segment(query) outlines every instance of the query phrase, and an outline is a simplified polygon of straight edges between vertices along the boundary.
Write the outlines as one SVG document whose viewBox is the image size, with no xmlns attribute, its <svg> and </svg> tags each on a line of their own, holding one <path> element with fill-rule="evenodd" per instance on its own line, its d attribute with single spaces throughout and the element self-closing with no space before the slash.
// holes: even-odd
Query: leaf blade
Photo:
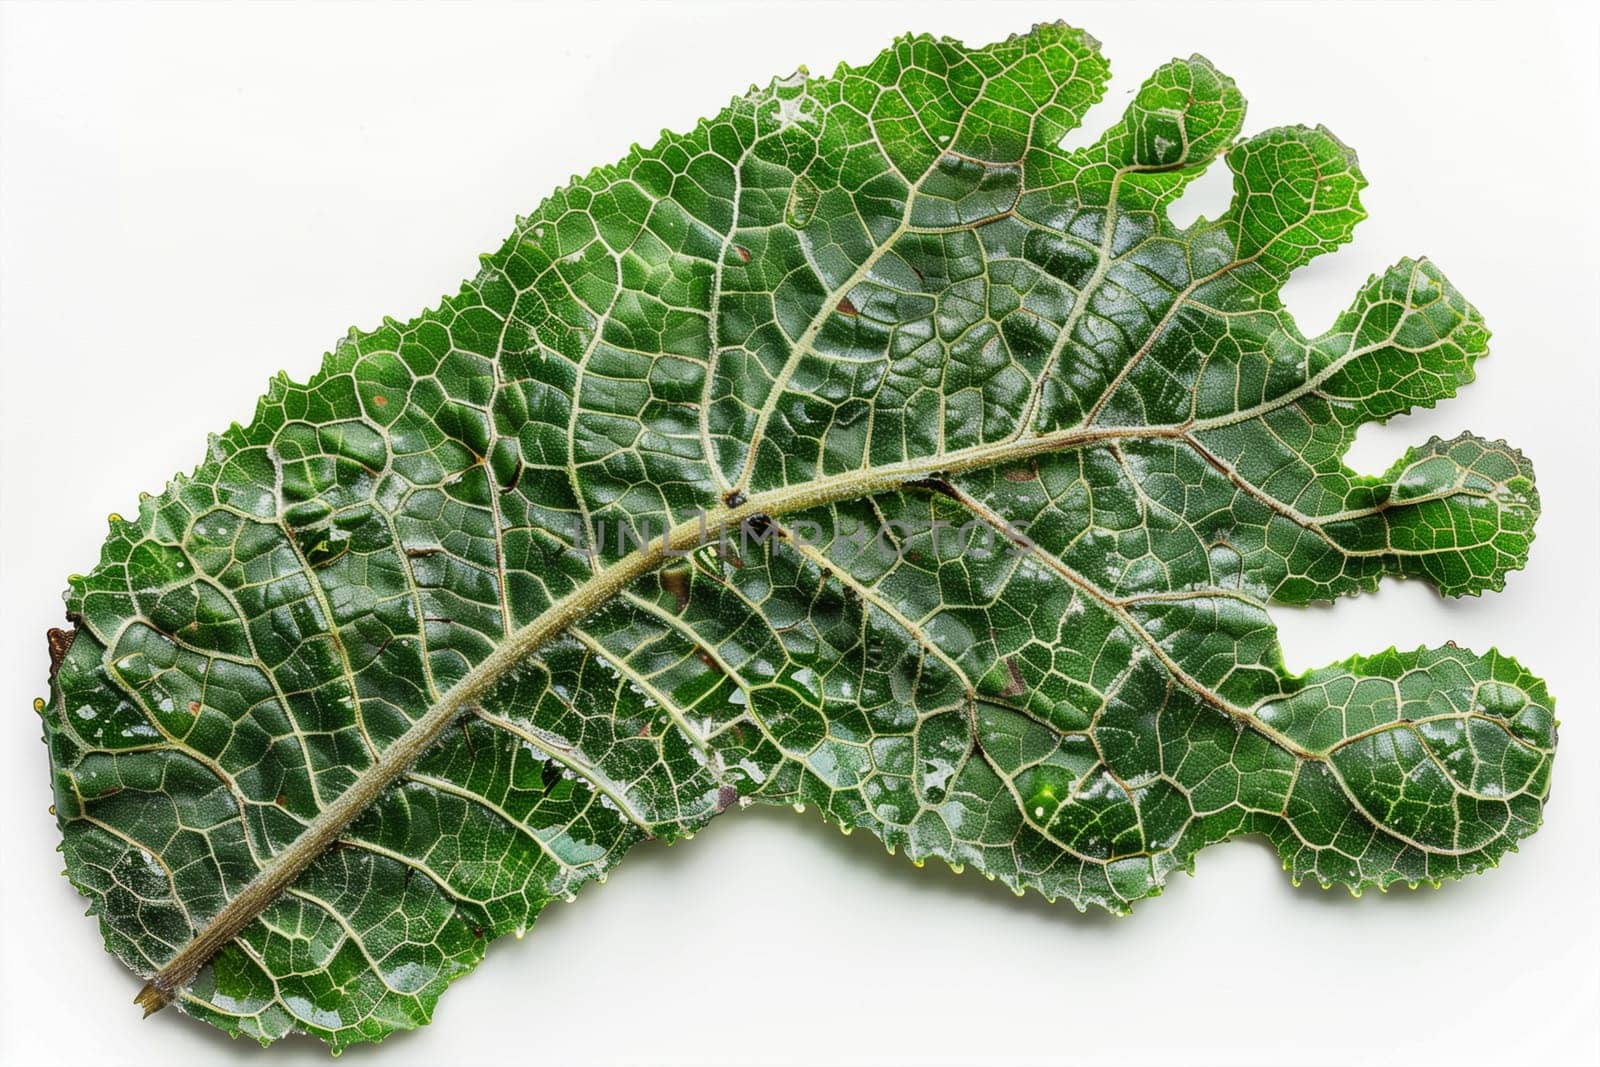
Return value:
<svg viewBox="0 0 1600 1067">
<path fill-rule="evenodd" d="M 1519 669 L 1445 650 L 1389 658 L 1454 680 L 1411 703 L 1452 708 L 1321 751 L 1292 730 L 1305 694 L 1351 682 L 1366 660 L 1294 680 L 1284 671 L 1265 606 L 1362 591 L 1388 572 L 1426 577 L 1453 595 L 1497 587 L 1524 559 L 1538 500 L 1520 454 L 1470 437 L 1421 446 L 1380 479 L 1361 479 L 1341 462 L 1357 424 L 1450 396 L 1487 348 L 1480 318 L 1428 263 L 1404 263 L 1375 281 L 1324 338 L 1302 338 L 1275 295 L 1290 270 L 1346 241 L 1362 214 L 1354 155 L 1323 129 L 1282 128 L 1235 143 L 1244 106 L 1231 82 L 1199 57 L 1163 66 L 1100 142 L 1068 154 L 1054 144 L 1102 92 L 1105 66 L 1086 35 L 1052 25 L 984 49 L 906 37 L 866 68 L 772 83 L 711 120 L 558 191 L 455 297 L 415 321 L 349 337 L 305 386 L 277 379 L 252 423 L 216 438 L 209 462 L 114 528 L 101 565 L 68 599 L 80 624 L 45 709 L 70 871 L 99 911 L 110 948 L 189 1011 L 266 1041 L 298 1028 L 341 1046 L 419 1024 L 494 935 L 522 932 L 544 905 L 603 875 L 640 838 L 686 836 L 736 801 L 808 802 L 920 859 L 970 863 L 1010 885 L 1123 911 L 1210 841 L 1246 831 L 1273 836 L 1293 872 L 1365 886 L 1476 870 L 1536 825 L 1554 739 L 1548 695 Z M 1227 215 L 1178 232 L 1163 207 L 1222 150 L 1237 177 Z M 753 551 L 706 548 L 698 516 L 712 529 L 747 521 L 780 541 Z M 1504 713 L 1467 715 L 1451 702 L 1488 684 Z M 1503 779 L 1450 766 L 1497 743 Z M 1367 827 L 1367 846 L 1310 830 L 1338 821 Z M 892 528 L 865 547 L 838 535 L 849 524 Z M 940 547 L 937 521 L 964 532 Z"/>
</svg>

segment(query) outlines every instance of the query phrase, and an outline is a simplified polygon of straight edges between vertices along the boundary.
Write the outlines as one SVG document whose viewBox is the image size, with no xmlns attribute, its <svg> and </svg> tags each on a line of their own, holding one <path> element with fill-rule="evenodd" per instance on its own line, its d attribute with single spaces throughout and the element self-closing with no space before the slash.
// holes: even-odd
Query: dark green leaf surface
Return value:
<svg viewBox="0 0 1600 1067">
<path fill-rule="evenodd" d="M 340 1047 L 425 1023 L 445 985 L 474 967 L 492 938 L 525 931 L 543 906 L 602 876 L 641 838 L 685 838 L 718 813 L 747 802 L 811 804 L 842 828 L 864 827 L 910 858 L 970 866 L 1015 889 L 1124 912 L 1212 842 L 1247 832 L 1270 837 L 1293 877 L 1360 888 L 1446 879 L 1488 867 L 1539 823 L 1555 741 L 1552 701 L 1539 680 L 1497 651 L 1394 650 L 1290 676 L 1266 607 L 1360 593 L 1388 574 L 1422 578 L 1452 597 L 1497 588 L 1525 559 L 1538 506 L 1530 466 L 1514 448 L 1468 436 L 1416 446 L 1380 478 L 1355 475 L 1342 460 L 1359 426 L 1452 396 L 1487 349 L 1481 317 L 1430 263 L 1405 261 L 1372 279 L 1324 336 L 1304 338 L 1276 295 L 1294 269 L 1349 240 L 1364 183 L 1351 151 L 1322 128 L 1282 128 L 1239 139 L 1245 104 L 1231 82 L 1198 56 L 1157 70 L 1113 129 L 1078 151 L 1058 145 L 1102 93 L 1108 69 L 1089 36 L 1053 24 L 981 50 L 926 37 L 901 39 L 868 66 L 756 88 L 715 117 L 559 190 L 439 309 L 344 340 L 307 384 L 277 377 L 251 423 L 213 437 L 205 463 L 113 526 L 99 566 L 73 581 L 44 720 L 68 867 L 114 953 L 189 1013 L 264 1042 L 300 1029 Z M 1229 211 L 1181 230 L 1165 208 L 1219 154 L 1236 175 Z M 655 536 L 647 549 L 616 538 L 622 528 Z"/>
</svg>

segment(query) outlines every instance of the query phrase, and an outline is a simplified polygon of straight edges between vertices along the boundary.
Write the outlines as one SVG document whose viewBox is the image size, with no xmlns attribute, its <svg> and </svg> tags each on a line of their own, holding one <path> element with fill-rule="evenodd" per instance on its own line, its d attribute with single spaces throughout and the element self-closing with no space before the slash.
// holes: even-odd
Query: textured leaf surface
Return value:
<svg viewBox="0 0 1600 1067">
<path fill-rule="evenodd" d="M 1356 475 L 1342 461 L 1358 426 L 1451 396 L 1487 348 L 1481 317 L 1430 263 L 1405 261 L 1372 279 L 1324 336 L 1301 335 L 1276 294 L 1294 269 L 1345 242 L 1362 214 L 1356 157 L 1327 131 L 1294 126 L 1239 138 L 1245 105 L 1231 82 L 1200 57 L 1163 66 L 1098 142 L 1069 152 L 1058 144 L 1102 93 L 1108 70 L 1091 38 L 1059 25 L 977 50 L 925 37 L 899 40 L 868 67 L 778 81 L 551 196 L 439 309 L 344 340 L 307 384 L 276 378 L 252 421 L 213 438 L 205 463 L 113 526 L 100 564 L 67 594 L 73 633 L 54 633 L 51 699 L 41 702 L 69 876 L 90 900 L 110 949 L 187 1012 L 265 1041 L 301 1029 L 340 1047 L 426 1022 L 445 985 L 646 838 L 679 839 L 741 802 L 809 803 L 842 828 L 864 827 L 913 859 L 968 865 L 1015 889 L 1124 912 L 1210 843 L 1246 832 L 1270 837 L 1293 877 L 1360 888 L 1452 878 L 1489 866 L 1538 824 L 1556 738 L 1543 684 L 1506 656 L 1448 647 L 1359 657 L 1296 678 L 1285 670 L 1267 608 L 1370 590 L 1384 574 L 1423 578 L 1451 596 L 1496 589 L 1525 558 L 1538 505 L 1529 464 L 1511 447 L 1466 436 L 1414 447 L 1380 478 Z M 1178 229 L 1165 208 L 1219 154 L 1236 177 L 1228 212 Z"/>
</svg>

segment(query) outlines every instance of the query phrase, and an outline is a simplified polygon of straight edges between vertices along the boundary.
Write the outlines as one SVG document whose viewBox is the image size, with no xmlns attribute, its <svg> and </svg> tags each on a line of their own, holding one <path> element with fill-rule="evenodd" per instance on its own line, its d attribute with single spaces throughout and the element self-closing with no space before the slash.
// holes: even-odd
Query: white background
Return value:
<svg viewBox="0 0 1600 1067">
<path fill-rule="evenodd" d="M 730 814 L 684 847 L 640 846 L 607 884 L 547 912 L 525 943 L 496 943 L 483 967 L 446 994 L 432 1027 L 348 1054 L 353 1063 L 797 1062 L 1593 1063 L 1600 1060 L 1597 823 L 1600 804 L 1597 618 L 1597 24 L 1594 12 L 1543 4 L 857 4 L 445 7 L 7 6 L 0 8 L 0 442 L 3 446 L 0 689 L 0 1054 L 13 1063 L 327 1063 L 321 1046 L 300 1038 L 265 1053 L 170 1011 L 142 1023 L 130 999 L 140 983 L 108 956 L 60 870 L 33 697 L 45 692 L 45 627 L 60 623 L 63 577 L 94 565 L 106 516 L 200 459 L 206 433 L 248 416 L 267 376 L 283 367 L 302 379 L 347 326 L 408 317 L 455 286 L 552 187 L 668 127 L 682 130 L 758 79 L 867 59 L 910 27 L 981 43 L 1062 16 L 1102 38 L 1117 78 L 1087 125 L 1097 132 L 1159 62 L 1198 50 L 1236 78 L 1251 104 L 1246 132 L 1285 122 L 1323 122 L 1361 151 L 1371 215 L 1353 245 L 1301 272 L 1286 297 L 1309 333 L 1322 329 L 1368 274 L 1407 254 L 1429 253 L 1480 307 L 1495 332 L 1493 357 L 1460 399 L 1362 434 L 1355 465 L 1377 472 L 1412 442 L 1465 428 L 1518 443 L 1535 461 L 1545 506 L 1531 565 L 1501 595 L 1448 603 L 1415 582 L 1325 609 L 1277 611 L 1292 668 L 1398 644 L 1499 645 L 1547 677 L 1564 722 L 1548 824 L 1499 870 L 1442 889 L 1350 896 L 1291 886 L 1263 841 L 1241 840 L 1203 853 L 1198 871 L 1121 921 L 1014 898 L 975 875 L 913 869 L 861 833 L 849 839 L 787 809 Z M 1218 211 L 1227 186 L 1207 178 L 1181 209 Z"/>
</svg>

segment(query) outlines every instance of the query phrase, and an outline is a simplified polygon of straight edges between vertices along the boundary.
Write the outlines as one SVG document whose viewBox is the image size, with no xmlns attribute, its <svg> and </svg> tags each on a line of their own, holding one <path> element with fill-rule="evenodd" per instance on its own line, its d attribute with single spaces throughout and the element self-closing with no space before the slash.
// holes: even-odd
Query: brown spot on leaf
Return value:
<svg viewBox="0 0 1600 1067">
<path fill-rule="evenodd" d="M 837 310 L 839 314 L 851 317 L 859 315 L 859 311 L 847 295 L 840 300 L 837 306 Z"/>
<path fill-rule="evenodd" d="M 770 517 L 764 513 L 753 515 L 745 521 L 745 527 L 751 535 L 763 541 L 767 538 L 772 526 Z M 778 531 L 779 538 L 783 537 L 783 531 Z M 742 563 L 736 563 L 735 566 L 742 566 Z"/>
<path fill-rule="evenodd" d="M 49 676 L 50 684 L 54 684 L 61 665 L 69 651 L 77 634 L 77 628 L 75 624 L 71 631 L 53 627 L 48 629 L 46 634 L 50 660 Z"/>
<path fill-rule="evenodd" d="M 738 798 L 737 790 L 730 786 L 724 785 L 718 789 L 717 808 L 718 813 L 726 810 L 737 802 Z"/>
<path fill-rule="evenodd" d="M 1012 482 L 1025 482 L 1037 480 L 1039 476 L 1037 461 L 1030 457 L 1028 464 L 1024 466 L 1009 467 L 1002 473 L 1005 480 Z"/>
<path fill-rule="evenodd" d="M 188 709 L 191 715 L 199 715 L 202 709 L 202 706 L 200 702 L 196 700 L 191 700 L 188 705 Z"/>
<path fill-rule="evenodd" d="M 739 245 L 735 245 L 734 250 L 741 260 L 743 262 L 747 263 L 751 261 L 751 252 L 746 248 Z"/>
<path fill-rule="evenodd" d="M 372 397 L 372 401 L 375 406 L 382 407 L 386 406 L 388 402 L 386 397 L 381 394 L 376 394 Z"/>
<path fill-rule="evenodd" d="M 1007 657 L 1004 662 L 1008 672 L 1008 680 L 1006 684 L 1000 691 L 1000 695 L 1010 697 L 1022 695 L 1027 691 L 1025 681 L 1013 657 Z"/>
<path fill-rule="evenodd" d="M 942 477 L 934 476 L 905 482 L 908 487 L 920 488 L 960 501 L 960 495 L 951 483 Z"/>
<path fill-rule="evenodd" d="M 747 499 L 746 495 L 741 489 L 732 489 L 723 495 L 722 499 L 725 506 L 729 508 L 736 508 L 742 505 Z"/>
<path fill-rule="evenodd" d="M 275 797 L 275 804 L 281 808 L 286 808 L 288 799 L 285 793 L 280 793 Z"/>
<path fill-rule="evenodd" d="M 687 569 L 677 568 L 676 569 L 659 571 L 658 580 L 662 589 L 672 595 L 676 603 L 677 611 L 681 613 L 689 603 L 690 597 L 690 578 Z"/>
</svg>

